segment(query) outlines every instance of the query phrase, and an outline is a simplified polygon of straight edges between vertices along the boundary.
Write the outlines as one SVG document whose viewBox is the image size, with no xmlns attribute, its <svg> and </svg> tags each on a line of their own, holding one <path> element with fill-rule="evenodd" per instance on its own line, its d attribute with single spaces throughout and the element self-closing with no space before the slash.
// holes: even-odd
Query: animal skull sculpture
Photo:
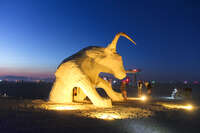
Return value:
<svg viewBox="0 0 200 133">
<path fill-rule="evenodd" d="M 53 86 L 49 97 L 49 101 L 57 103 L 71 103 L 76 100 L 81 102 L 87 96 L 95 106 L 102 107 L 112 107 L 111 98 L 113 102 L 114 101 L 122 101 L 123 99 L 122 94 L 114 91 L 110 83 L 106 81 L 99 77 L 99 73 L 103 72 L 112 74 L 119 79 L 123 79 L 126 75 L 123 65 L 122 57 L 116 52 L 116 47 L 118 40 L 121 35 L 125 37 L 135 44 L 135 43 L 129 36 L 124 33 L 120 32 L 115 37 L 111 43 L 105 48 L 104 47 L 92 46 L 87 47 L 81 50 L 75 54 L 65 59 L 60 65 L 55 73 L 56 79 Z M 100 96 L 96 90 L 97 87 L 104 89 L 107 94 L 111 99 L 107 99 Z M 75 97 L 72 90 L 77 87 L 77 94 Z"/>
</svg>

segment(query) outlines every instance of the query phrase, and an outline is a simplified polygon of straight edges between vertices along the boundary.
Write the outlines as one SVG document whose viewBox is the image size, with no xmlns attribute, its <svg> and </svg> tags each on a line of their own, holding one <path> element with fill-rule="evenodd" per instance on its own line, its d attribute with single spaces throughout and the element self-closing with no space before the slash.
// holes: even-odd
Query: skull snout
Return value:
<svg viewBox="0 0 200 133">
<path fill-rule="evenodd" d="M 114 76 L 119 79 L 122 79 L 126 77 L 126 72 L 124 68 L 123 63 L 121 56 L 117 56 L 115 61 L 116 61 L 115 65 L 115 69 L 113 69 L 114 71 Z"/>
<path fill-rule="evenodd" d="M 120 79 L 122 79 L 126 77 L 126 73 L 122 73 L 120 74 L 119 74 L 117 78 Z"/>
<path fill-rule="evenodd" d="M 119 79 L 122 79 L 126 77 L 126 73 L 124 69 L 123 69 L 120 71 L 115 72 L 114 76 Z"/>
</svg>

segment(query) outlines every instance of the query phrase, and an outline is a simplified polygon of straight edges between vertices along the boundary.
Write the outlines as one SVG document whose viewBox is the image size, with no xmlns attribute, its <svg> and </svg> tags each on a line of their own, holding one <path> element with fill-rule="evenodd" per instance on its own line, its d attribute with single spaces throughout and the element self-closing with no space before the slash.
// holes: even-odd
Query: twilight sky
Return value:
<svg viewBox="0 0 200 133">
<path fill-rule="evenodd" d="M 0 0 L 0 76 L 5 75 L 44 76 L 52 75 L 62 60 L 83 48 L 90 45 L 105 46 L 110 43 L 117 32 L 124 32 L 131 36 L 138 46 L 134 46 L 126 39 L 121 37 L 118 43 L 118 52 L 123 58 L 125 69 L 138 68 L 142 69 L 141 78 L 146 79 L 152 79 L 164 81 L 179 80 L 200 80 L 200 30 L 200 1 L 196 0 L 167 0 L 165 1 L 157 0 L 105 0 L 19 0 Z"/>
</svg>

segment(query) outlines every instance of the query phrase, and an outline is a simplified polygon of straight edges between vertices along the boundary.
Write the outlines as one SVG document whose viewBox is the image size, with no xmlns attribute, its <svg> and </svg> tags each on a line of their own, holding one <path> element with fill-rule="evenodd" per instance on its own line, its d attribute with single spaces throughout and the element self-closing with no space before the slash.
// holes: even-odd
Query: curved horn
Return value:
<svg viewBox="0 0 200 133">
<path fill-rule="evenodd" d="M 117 33 L 115 37 L 111 43 L 107 46 L 107 48 L 113 51 L 116 51 L 116 47 L 119 37 L 122 36 L 126 38 L 136 45 L 136 43 L 126 34 L 122 32 L 118 32 L 120 33 Z"/>
</svg>

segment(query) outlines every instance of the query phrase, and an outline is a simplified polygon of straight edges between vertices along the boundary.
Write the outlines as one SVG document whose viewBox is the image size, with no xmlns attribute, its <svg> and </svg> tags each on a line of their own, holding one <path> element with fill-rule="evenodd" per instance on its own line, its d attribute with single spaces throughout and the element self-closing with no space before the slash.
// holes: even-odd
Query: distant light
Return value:
<svg viewBox="0 0 200 133">
<path fill-rule="evenodd" d="M 0 80 L 1 83 L 3 81 L 1 80 Z"/>
<path fill-rule="evenodd" d="M 192 82 L 195 84 L 199 84 L 199 82 L 197 81 Z"/>
<path fill-rule="evenodd" d="M 187 84 L 189 82 L 186 80 L 185 79 L 184 84 Z"/>
<path fill-rule="evenodd" d="M 128 79 L 127 77 L 126 82 L 129 82 L 129 78 Z"/>
<path fill-rule="evenodd" d="M 41 81 L 39 80 L 35 80 L 36 83 L 39 83 Z"/>
<path fill-rule="evenodd" d="M 152 84 L 155 84 L 157 82 L 154 80 L 153 79 Z"/>
<path fill-rule="evenodd" d="M 122 81 L 127 84 L 130 82 L 130 78 L 128 77 Z"/>
<path fill-rule="evenodd" d="M 115 80 L 113 80 L 114 85 L 117 81 Z"/>
</svg>

